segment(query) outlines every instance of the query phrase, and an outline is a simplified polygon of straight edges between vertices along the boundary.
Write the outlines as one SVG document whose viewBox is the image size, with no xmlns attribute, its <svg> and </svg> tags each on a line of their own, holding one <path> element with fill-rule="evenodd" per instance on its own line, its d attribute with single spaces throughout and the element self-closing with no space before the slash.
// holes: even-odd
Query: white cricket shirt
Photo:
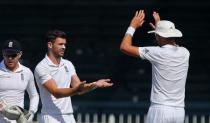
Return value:
<svg viewBox="0 0 210 123">
<path fill-rule="evenodd" d="M 190 52 L 186 49 L 187 48 L 170 45 L 165 45 L 161 47 L 139 47 L 139 52 L 141 59 L 145 59 L 150 61 L 152 65 L 152 80 L 151 99 L 150 97 L 151 102 L 166 105 L 173 106 L 184 107 L 185 89 L 186 80 L 188 71 Z"/>
<path fill-rule="evenodd" d="M 24 98 L 25 90 L 27 90 L 28 95 L 29 93 L 30 101 L 30 105 L 29 110 L 36 112 L 38 107 L 39 98 L 35 85 L 34 78 L 33 74 L 30 69 L 24 66 L 19 63 L 18 62 L 19 66 L 14 72 L 12 71 L 11 71 L 5 67 L 4 61 L 3 60 L 0 64 L 0 98 L 1 98 L 9 105 L 17 105 L 23 108 L 24 108 Z"/>
<path fill-rule="evenodd" d="M 53 79 L 56 83 L 59 89 L 60 88 L 69 88 L 71 83 L 71 76 L 76 74 L 75 69 L 73 65 L 70 61 L 63 59 L 62 58 L 59 65 L 56 65 L 53 63 L 52 62 L 47 55 L 46 55 L 44 59 L 37 65 L 34 72 L 36 81 L 38 85 L 40 91 L 40 95 L 42 104 L 42 108 L 41 112 L 44 114 L 66 114 L 73 113 L 72 105 L 71 100 L 71 96 L 57 99 L 42 85 L 46 82 L 51 79 Z"/>
</svg>

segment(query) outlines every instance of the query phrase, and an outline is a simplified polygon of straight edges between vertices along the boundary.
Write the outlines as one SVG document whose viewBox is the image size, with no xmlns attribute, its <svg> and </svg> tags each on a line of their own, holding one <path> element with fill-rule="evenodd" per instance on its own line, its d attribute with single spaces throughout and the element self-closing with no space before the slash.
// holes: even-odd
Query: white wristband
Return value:
<svg viewBox="0 0 210 123">
<path fill-rule="evenodd" d="M 128 34 L 132 36 L 133 36 L 133 35 L 135 32 L 135 28 L 134 28 L 131 26 L 129 26 L 126 32 L 126 34 Z"/>
</svg>

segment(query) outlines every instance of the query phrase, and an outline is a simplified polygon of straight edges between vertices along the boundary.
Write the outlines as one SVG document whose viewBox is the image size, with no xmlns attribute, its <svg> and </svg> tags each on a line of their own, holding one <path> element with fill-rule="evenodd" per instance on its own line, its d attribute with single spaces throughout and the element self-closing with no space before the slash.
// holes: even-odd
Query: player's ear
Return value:
<svg viewBox="0 0 210 123">
<path fill-rule="evenodd" d="M 48 42 L 47 44 L 48 48 L 52 48 L 52 42 Z"/>
<path fill-rule="evenodd" d="M 21 58 L 22 54 L 22 52 L 21 50 L 18 54 L 18 58 Z"/>
</svg>

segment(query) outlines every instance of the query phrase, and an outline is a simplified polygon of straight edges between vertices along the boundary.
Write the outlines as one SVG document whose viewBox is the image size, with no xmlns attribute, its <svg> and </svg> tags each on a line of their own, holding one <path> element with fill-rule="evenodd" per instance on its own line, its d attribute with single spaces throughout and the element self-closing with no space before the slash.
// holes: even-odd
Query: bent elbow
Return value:
<svg viewBox="0 0 210 123">
<path fill-rule="evenodd" d="M 127 54 L 128 50 L 128 47 L 125 45 L 121 45 L 120 47 L 120 51 Z"/>
<path fill-rule="evenodd" d="M 62 98 L 62 96 L 58 94 L 54 94 L 56 95 L 52 95 L 57 99 Z"/>
<path fill-rule="evenodd" d="M 126 50 L 126 46 L 125 45 L 121 45 L 120 47 L 120 51 L 123 52 L 127 51 Z"/>
<path fill-rule="evenodd" d="M 63 96 L 57 92 L 52 93 L 52 95 L 57 99 L 64 97 Z"/>
</svg>

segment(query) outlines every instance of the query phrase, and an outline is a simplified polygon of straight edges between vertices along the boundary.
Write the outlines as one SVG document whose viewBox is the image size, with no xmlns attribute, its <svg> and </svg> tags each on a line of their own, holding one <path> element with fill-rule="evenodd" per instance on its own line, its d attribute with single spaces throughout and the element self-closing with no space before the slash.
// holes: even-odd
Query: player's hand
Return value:
<svg viewBox="0 0 210 123">
<path fill-rule="evenodd" d="M 34 114 L 36 114 L 32 111 L 28 111 L 28 112 L 25 116 L 27 120 L 28 123 L 33 123 Z"/>
<path fill-rule="evenodd" d="M 11 120 L 17 120 L 20 116 L 22 112 L 20 108 L 17 106 L 6 106 L 1 112 L 4 116 Z"/>
<path fill-rule="evenodd" d="M 84 94 L 95 89 L 96 87 L 97 86 L 92 83 L 87 83 L 86 85 L 86 81 L 84 81 L 80 83 L 80 87 L 78 89 L 78 93 L 76 94 L 80 95 Z"/>
<path fill-rule="evenodd" d="M 137 28 L 141 27 L 143 25 L 144 21 L 144 19 L 145 15 L 144 10 L 138 10 L 140 11 L 136 11 L 135 15 L 131 21 L 130 26 L 131 26 L 136 29 Z"/>
<path fill-rule="evenodd" d="M 83 81 L 79 83 L 77 87 L 76 85 L 76 90 L 79 91 L 83 89 L 85 87 L 86 81 Z"/>
<path fill-rule="evenodd" d="M 154 25 L 151 21 L 150 23 L 150 27 L 151 25 L 152 29 L 155 29 L 157 25 L 157 24 L 160 20 L 160 18 L 159 13 L 158 13 L 154 11 L 153 13 L 154 23 Z"/>
<path fill-rule="evenodd" d="M 94 85 L 98 88 L 104 88 L 109 87 L 113 85 L 113 82 L 112 84 L 110 79 L 101 79 L 97 81 L 92 84 Z"/>
</svg>

